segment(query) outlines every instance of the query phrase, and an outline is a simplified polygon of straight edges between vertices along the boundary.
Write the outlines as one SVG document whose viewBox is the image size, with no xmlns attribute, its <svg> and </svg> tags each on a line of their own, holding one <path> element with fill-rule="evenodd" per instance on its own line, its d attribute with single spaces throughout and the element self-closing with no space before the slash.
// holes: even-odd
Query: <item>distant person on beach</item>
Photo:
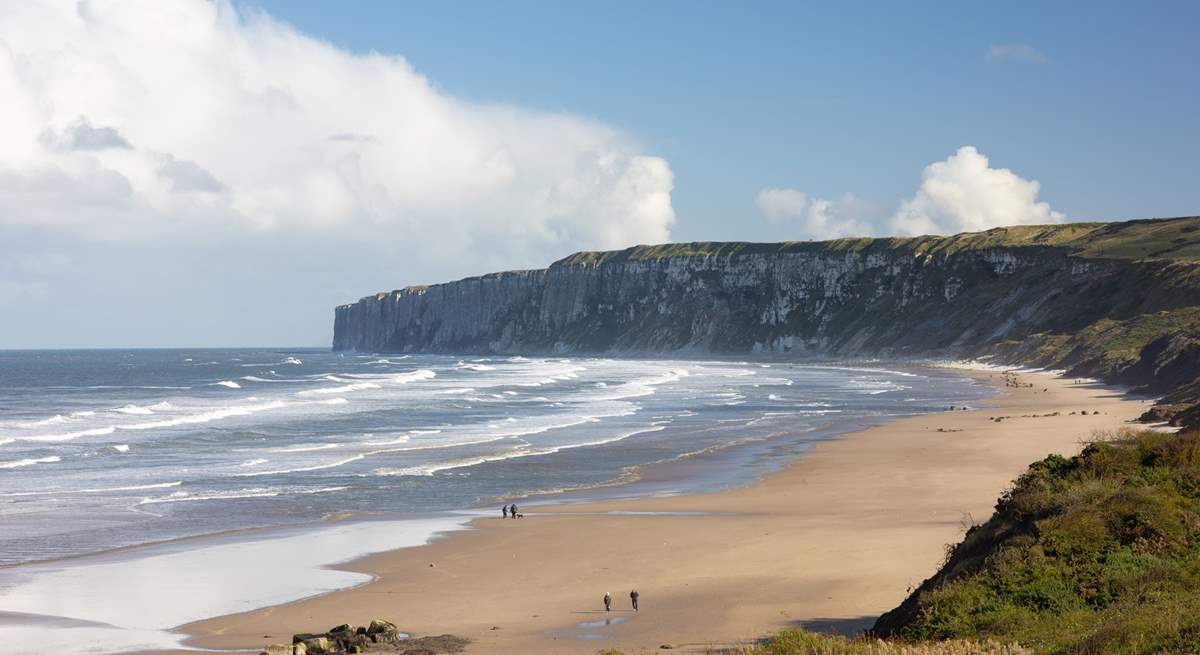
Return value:
<svg viewBox="0 0 1200 655">
<path fill-rule="evenodd" d="M 510 508 L 510 512 L 511 518 L 518 518 L 518 509 L 515 503 L 513 504 L 512 504 Z"/>
<path fill-rule="evenodd" d="M 638 609 L 639 592 L 635 590 L 630 592 L 630 596 L 633 610 L 636 612 Z"/>
<path fill-rule="evenodd" d="M 505 506 L 502 506 L 502 510 L 503 518 L 508 518 L 509 513 L 509 509 L 507 505 L 503 505 Z"/>
<path fill-rule="evenodd" d="M 603 599 L 603 602 L 605 607 L 605 611 L 611 611 L 612 596 L 609 592 L 605 592 Z"/>
</svg>

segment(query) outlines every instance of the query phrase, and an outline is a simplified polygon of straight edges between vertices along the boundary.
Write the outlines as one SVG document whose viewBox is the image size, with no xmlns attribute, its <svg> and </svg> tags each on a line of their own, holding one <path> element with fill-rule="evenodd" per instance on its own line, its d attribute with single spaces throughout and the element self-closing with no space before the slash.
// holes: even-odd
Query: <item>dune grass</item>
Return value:
<svg viewBox="0 0 1200 655">
<path fill-rule="evenodd" d="M 941 573 L 917 591 L 917 608 L 895 634 L 901 638 L 916 641 L 967 638 L 1018 642 L 1038 653 L 1093 653 L 1134 654 L 1200 652 L 1200 434 L 1178 435 L 1146 431 L 1125 433 L 1088 445 L 1078 457 L 1052 456 L 1034 464 L 999 501 L 996 512 L 987 523 L 971 530 L 951 555 Z"/>
<path fill-rule="evenodd" d="M 708 650 L 713 655 L 950 655 L 1033 655 L 1031 651 L 1014 644 L 1004 644 L 993 641 L 974 641 L 956 640 L 926 643 L 916 643 L 892 642 L 865 637 L 855 638 L 821 634 L 803 630 L 785 630 L 753 646 L 737 649 Z M 625 655 L 622 651 L 610 649 L 599 651 L 599 655 Z"/>
</svg>

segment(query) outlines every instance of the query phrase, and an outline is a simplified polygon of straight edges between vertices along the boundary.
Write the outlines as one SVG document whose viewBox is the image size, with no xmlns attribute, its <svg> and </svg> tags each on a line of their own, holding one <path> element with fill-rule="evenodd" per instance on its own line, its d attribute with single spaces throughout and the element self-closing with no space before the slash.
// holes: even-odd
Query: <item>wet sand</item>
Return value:
<svg viewBox="0 0 1200 655">
<path fill-rule="evenodd" d="M 1128 399 L 1112 388 L 1060 379 L 1044 373 L 1018 373 L 1019 388 L 1008 387 L 985 408 L 905 418 L 825 442 L 751 487 L 708 494 L 529 508 L 522 520 L 476 519 L 473 530 L 453 533 L 428 545 L 370 556 L 342 568 L 378 576 L 370 584 L 313 598 L 184 626 L 196 647 L 258 651 L 265 643 L 288 642 L 291 634 L 384 617 L 417 636 L 450 633 L 472 638 L 471 653 L 592 653 L 611 646 L 633 653 L 669 644 L 685 651 L 743 643 L 785 627 L 802 626 L 848 634 L 869 627 L 877 615 L 895 606 L 941 562 L 946 544 L 956 542 L 970 523 L 988 519 L 997 496 L 1030 463 L 1051 453 L 1073 454 L 1097 432 L 1121 428 L 1146 409 L 1143 401 Z M 635 588 L 641 593 L 641 612 L 630 611 L 628 592 Z M 614 612 L 603 612 L 602 596 L 607 590 L 615 596 Z M 965 372 L 1002 385 L 1000 372 Z"/>
</svg>

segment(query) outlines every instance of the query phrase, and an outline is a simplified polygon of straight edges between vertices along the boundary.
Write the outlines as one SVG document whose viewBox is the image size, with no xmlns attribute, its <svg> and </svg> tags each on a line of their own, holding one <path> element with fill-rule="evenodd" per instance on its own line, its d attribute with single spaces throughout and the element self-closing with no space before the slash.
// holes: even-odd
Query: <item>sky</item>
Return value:
<svg viewBox="0 0 1200 655">
<path fill-rule="evenodd" d="M 0 348 L 328 345 L 334 306 L 377 291 L 512 268 L 541 267 L 574 251 L 670 241 L 819 239 L 851 235 L 949 234 L 1004 225 L 1200 215 L 1198 100 L 1200 5 L 1193 2 L 1073 3 L 384 2 L 333 3 L 297 0 L 33 0 L 0 5 L 0 244 Z"/>
</svg>

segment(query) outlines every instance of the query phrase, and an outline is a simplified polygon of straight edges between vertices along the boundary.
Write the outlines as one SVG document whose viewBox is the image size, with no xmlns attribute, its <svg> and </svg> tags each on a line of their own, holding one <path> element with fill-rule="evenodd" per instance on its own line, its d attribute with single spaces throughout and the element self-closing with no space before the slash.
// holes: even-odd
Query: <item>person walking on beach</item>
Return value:
<svg viewBox="0 0 1200 655">
<path fill-rule="evenodd" d="M 518 518 L 518 511 L 517 507 L 514 502 L 514 504 L 512 504 L 510 508 L 510 512 L 511 518 Z"/>
<path fill-rule="evenodd" d="M 507 505 L 503 505 L 505 506 L 502 506 L 502 510 L 503 518 L 508 518 L 509 513 L 509 509 Z"/>
<path fill-rule="evenodd" d="M 639 592 L 637 590 L 633 590 L 630 592 L 630 596 L 633 610 L 636 612 L 638 609 Z"/>
<path fill-rule="evenodd" d="M 604 606 L 606 612 L 611 611 L 612 596 L 609 592 L 605 592 L 603 599 Z"/>
</svg>

